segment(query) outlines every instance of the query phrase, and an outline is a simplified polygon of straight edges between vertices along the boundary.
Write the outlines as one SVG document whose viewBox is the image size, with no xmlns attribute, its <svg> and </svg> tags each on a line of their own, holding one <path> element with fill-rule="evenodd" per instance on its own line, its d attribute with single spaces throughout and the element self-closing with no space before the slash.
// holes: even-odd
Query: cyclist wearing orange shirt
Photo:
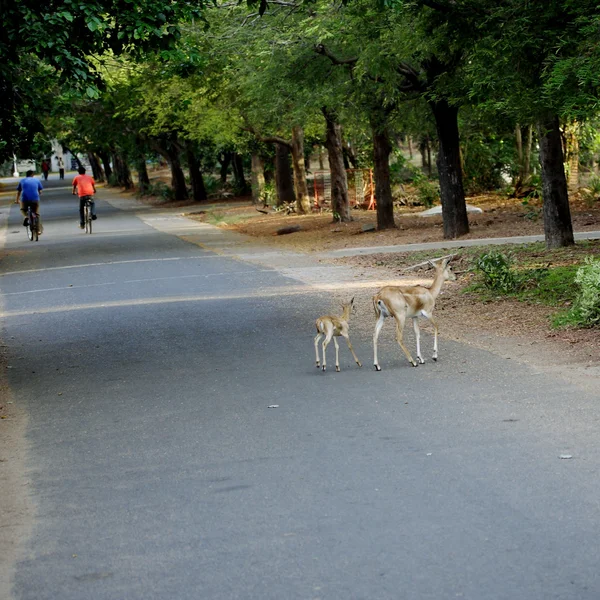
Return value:
<svg viewBox="0 0 600 600">
<path fill-rule="evenodd" d="M 97 219 L 95 212 L 95 203 L 92 195 L 96 193 L 95 182 L 91 176 L 85 174 L 87 170 L 82 165 L 78 170 L 79 175 L 76 176 L 73 180 L 73 195 L 77 194 L 79 198 L 80 229 L 85 229 L 84 218 L 84 212 L 85 202 L 89 199 L 91 205 L 92 221 Z"/>
</svg>

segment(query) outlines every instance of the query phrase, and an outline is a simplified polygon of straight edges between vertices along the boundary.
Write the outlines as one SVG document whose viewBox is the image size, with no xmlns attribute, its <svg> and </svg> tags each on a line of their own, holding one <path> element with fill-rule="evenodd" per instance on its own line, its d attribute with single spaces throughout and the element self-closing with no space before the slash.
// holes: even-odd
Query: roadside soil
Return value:
<svg viewBox="0 0 600 600">
<path fill-rule="evenodd" d="M 200 220 L 205 220 L 225 228 L 258 238 L 282 249 L 306 252 L 315 252 L 344 248 L 380 246 L 443 241 L 442 216 L 422 217 L 423 207 L 400 207 L 394 212 L 397 229 L 364 232 L 362 228 L 376 225 L 376 212 L 359 209 L 352 210 L 353 221 L 349 223 L 332 223 L 332 213 L 305 215 L 286 215 L 276 212 L 264 215 L 251 206 L 232 206 L 230 202 L 223 202 L 217 207 L 203 213 L 202 205 L 196 205 L 189 215 Z M 482 209 L 484 213 L 469 213 L 470 233 L 460 239 L 475 239 L 544 234 L 541 212 L 541 201 L 537 199 L 526 201 L 504 197 L 497 194 L 485 194 L 467 198 L 468 204 Z M 571 200 L 573 226 L 576 231 L 591 231 L 600 227 L 600 203 L 589 204 L 579 195 Z M 287 235 L 277 235 L 278 229 L 299 226 L 301 230 Z"/>
</svg>

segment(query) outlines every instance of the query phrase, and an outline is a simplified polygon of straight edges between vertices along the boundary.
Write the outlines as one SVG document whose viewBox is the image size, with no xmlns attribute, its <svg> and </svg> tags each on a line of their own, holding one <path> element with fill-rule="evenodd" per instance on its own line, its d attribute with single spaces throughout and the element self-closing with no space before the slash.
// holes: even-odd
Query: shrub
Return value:
<svg viewBox="0 0 600 600">
<path fill-rule="evenodd" d="M 584 264 L 577 271 L 575 278 L 575 282 L 579 288 L 573 307 L 566 313 L 558 316 L 555 320 L 554 324 L 558 326 L 569 326 L 590 327 L 600 325 L 600 259 L 595 259 L 592 257 L 587 257 Z"/>
<path fill-rule="evenodd" d="M 483 285 L 488 289 L 494 292 L 499 293 L 508 294 L 517 292 L 522 286 L 522 282 L 516 271 L 513 269 L 514 259 L 511 254 L 504 254 L 494 250 L 480 256 L 476 261 L 475 268 L 481 278 Z"/>
<path fill-rule="evenodd" d="M 428 178 L 420 171 L 415 171 L 412 183 L 416 189 L 418 201 L 428 208 L 431 208 L 440 198 L 439 186 Z"/>
</svg>

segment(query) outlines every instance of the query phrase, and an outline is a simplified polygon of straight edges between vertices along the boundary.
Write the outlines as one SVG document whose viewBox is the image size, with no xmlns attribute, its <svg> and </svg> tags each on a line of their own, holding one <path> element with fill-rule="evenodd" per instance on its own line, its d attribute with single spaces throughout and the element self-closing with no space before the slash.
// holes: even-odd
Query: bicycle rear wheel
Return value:
<svg viewBox="0 0 600 600">
<path fill-rule="evenodd" d="M 86 233 L 91 234 L 92 232 L 92 224 L 91 209 L 89 203 L 86 203 L 85 212 L 85 229 Z"/>
<path fill-rule="evenodd" d="M 27 215 L 28 221 L 27 231 L 28 239 L 31 241 L 35 240 L 34 239 L 34 231 L 33 214 L 31 210 L 32 209 L 28 209 L 28 217 Z"/>
</svg>

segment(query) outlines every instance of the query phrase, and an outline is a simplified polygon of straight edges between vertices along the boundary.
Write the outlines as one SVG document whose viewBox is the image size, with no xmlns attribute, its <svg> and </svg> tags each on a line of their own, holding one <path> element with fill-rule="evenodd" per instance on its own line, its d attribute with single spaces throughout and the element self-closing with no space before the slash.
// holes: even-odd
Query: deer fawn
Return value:
<svg viewBox="0 0 600 600">
<path fill-rule="evenodd" d="M 336 337 L 344 337 L 357 365 L 361 367 L 362 365 L 355 353 L 349 338 L 349 327 L 348 323 L 353 307 L 354 297 L 350 301 L 342 305 L 343 312 L 341 317 L 331 316 L 321 316 L 316 321 L 317 334 L 314 340 L 316 359 L 316 367 L 320 368 L 319 352 L 318 345 L 322 335 L 326 335 L 322 345 L 323 354 L 322 371 L 326 371 L 326 348 L 333 337 L 336 351 L 336 371 L 340 372 L 339 361 L 339 346 Z"/>
<path fill-rule="evenodd" d="M 419 317 L 427 318 L 434 326 L 434 344 L 433 361 L 438 359 L 438 326 L 432 315 L 436 301 L 444 281 L 449 280 L 453 281 L 457 278 L 448 265 L 451 259 L 436 262 L 428 261 L 435 270 L 435 275 L 432 285 L 428 288 L 421 286 L 388 286 L 381 289 L 373 298 L 374 307 L 377 318 L 373 340 L 374 348 L 374 366 L 377 371 L 381 370 L 378 360 L 377 343 L 379 335 L 386 317 L 393 317 L 396 322 L 396 334 L 397 340 L 406 357 L 414 367 L 418 366 L 403 342 L 403 332 L 406 318 L 412 318 L 416 338 L 417 352 L 417 357 L 420 363 L 424 363 L 420 349 L 420 333 L 418 321 Z"/>
</svg>

